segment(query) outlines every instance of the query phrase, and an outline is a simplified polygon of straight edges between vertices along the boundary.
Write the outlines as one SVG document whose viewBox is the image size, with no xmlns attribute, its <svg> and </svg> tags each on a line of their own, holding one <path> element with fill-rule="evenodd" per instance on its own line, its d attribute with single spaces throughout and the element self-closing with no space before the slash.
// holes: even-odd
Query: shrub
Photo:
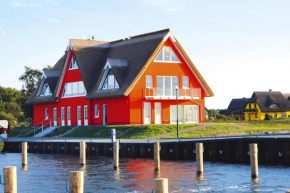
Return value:
<svg viewBox="0 0 290 193">
<path fill-rule="evenodd" d="M 264 121 L 265 120 L 270 120 L 274 118 L 270 115 L 268 114 L 267 114 L 266 113 Z"/>
</svg>

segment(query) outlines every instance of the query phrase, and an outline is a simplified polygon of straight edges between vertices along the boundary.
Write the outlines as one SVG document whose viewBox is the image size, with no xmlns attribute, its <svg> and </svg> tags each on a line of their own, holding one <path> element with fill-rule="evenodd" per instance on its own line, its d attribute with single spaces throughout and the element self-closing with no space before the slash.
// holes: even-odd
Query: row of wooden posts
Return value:
<svg viewBox="0 0 290 193">
<path fill-rule="evenodd" d="M 16 166 L 10 166 L 8 167 L 4 167 L 3 171 L 4 175 L 4 193 L 16 193 L 17 189 Z M 75 193 L 83 193 L 84 185 L 84 176 L 83 171 L 71 171 L 70 174 L 70 184 L 68 192 Z M 251 173 L 251 178 L 258 178 L 258 157 L 257 155 L 258 151 L 257 144 L 250 144 L 250 151 Z M 196 143 L 196 159 L 197 175 L 203 175 L 203 143 Z M 168 178 L 156 178 L 154 185 L 154 193 L 168 193 Z M 160 172 L 160 143 L 155 141 L 154 146 L 154 172 Z M 119 168 L 119 142 L 114 142 L 113 151 L 113 168 L 118 171 Z M 80 164 L 85 166 L 86 162 L 86 144 L 83 140 L 80 143 Z M 22 142 L 22 166 L 27 166 L 27 142 Z"/>
</svg>

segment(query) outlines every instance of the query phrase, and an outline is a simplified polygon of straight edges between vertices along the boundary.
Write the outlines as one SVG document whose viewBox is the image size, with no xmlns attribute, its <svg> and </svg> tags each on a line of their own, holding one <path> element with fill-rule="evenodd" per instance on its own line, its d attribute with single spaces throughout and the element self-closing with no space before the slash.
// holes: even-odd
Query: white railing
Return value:
<svg viewBox="0 0 290 193">
<path fill-rule="evenodd" d="M 162 99 L 170 98 L 171 99 L 176 98 L 176 90 L 174 89 L 167 89 L 159 88 L 153 87 L 155 88 L 148 88 L 144 89 L 144 92 L 145 98 Z M 187 89 L 179 89 L 177 90 L 178 98 L 190 99 L 193 98 L 200 98 L 201 96 L 201 89 L 199 88 L 191 88 Z"/>
</svg>

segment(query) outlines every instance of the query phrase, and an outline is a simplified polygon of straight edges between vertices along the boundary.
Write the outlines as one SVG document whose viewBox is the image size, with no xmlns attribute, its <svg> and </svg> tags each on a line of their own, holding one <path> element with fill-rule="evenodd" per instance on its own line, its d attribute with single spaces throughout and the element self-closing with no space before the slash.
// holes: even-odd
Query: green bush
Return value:
<svg viewBox="0 0 290 193">
<path fill-rule="evenodd" d="M 268 114 L 265 114 L 265 119 L 263 120 L 270 120 L 274 118 L 270 115 Z"/>
</svg>

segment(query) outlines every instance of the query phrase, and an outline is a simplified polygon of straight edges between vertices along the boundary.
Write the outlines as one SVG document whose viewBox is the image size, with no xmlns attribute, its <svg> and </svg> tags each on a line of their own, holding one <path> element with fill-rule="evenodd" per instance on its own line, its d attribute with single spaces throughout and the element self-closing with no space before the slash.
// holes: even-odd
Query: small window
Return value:
<svg viewBox="0 0 290 193">
<path fill-rule="evenodd" d="M 180 62 L 180 61 L 174 52 L 172 48 L 168 46 L 164 46 L 159 53 L 156 58 L 155 61 L 159 61 L 174 62 Z"/>
<path fill-rule="evenodd" d="M 277 113 L 274 113 L 274 118 L 277 118 Z"/>
<path fill-rule="evenodd" d="M 49 96 L 53 94 L 51 92 L 49 86 L 47 82 L 47 80 L 44 80 L 41 90 L 39 94 L 39 96 Z"/>
<path fill-rule="evenodd" d="M 286 117 L 286 113 L 281 113 L 281 117 L 285 118 Z"/>
<path fill-rule="evenodd" d="M 98 118 L 99 116 L 99 105 L 95 105 L 95 117 Z"/>
<path fill-rule="evenodd" d="M 255 110 L 257 108 L 255 103 L 254 106 Z"/>
<path fill-rule="evenodd" d="M 102 90 L 117 89 L 119 88 L 119 85 L 114 75 L 112 70 L 110 69 L 108 72 L 107 76 L 103 84 L 102 89 Z"/>
<path fill-rule="evenodd" d="M 251 109 L 251 104 L 249 104 L 249 109 Z"/>
<path fill-rule="evenodd" d="M 182 78 L 183 83 L 182 81 L 183 87 L 183 89 L 188 89 L 189 87 L 189 77 L 185 76 Z"/>
<path fill-rule="evenodd" d="M 152 76 L 146 76 L 146 88 L 152 88 L 153 86 L 153 80 Z"/>
<path fill-rule="evenodd" d="M 72 57 L 69 69 L 78 69 L 78 66 L 74 57 Z"/>
<path fill-rule="evenodd" d="M 48 108 L 45 108 L 45 120 L 49 119 L 48 118 Z"/>
</svg>

